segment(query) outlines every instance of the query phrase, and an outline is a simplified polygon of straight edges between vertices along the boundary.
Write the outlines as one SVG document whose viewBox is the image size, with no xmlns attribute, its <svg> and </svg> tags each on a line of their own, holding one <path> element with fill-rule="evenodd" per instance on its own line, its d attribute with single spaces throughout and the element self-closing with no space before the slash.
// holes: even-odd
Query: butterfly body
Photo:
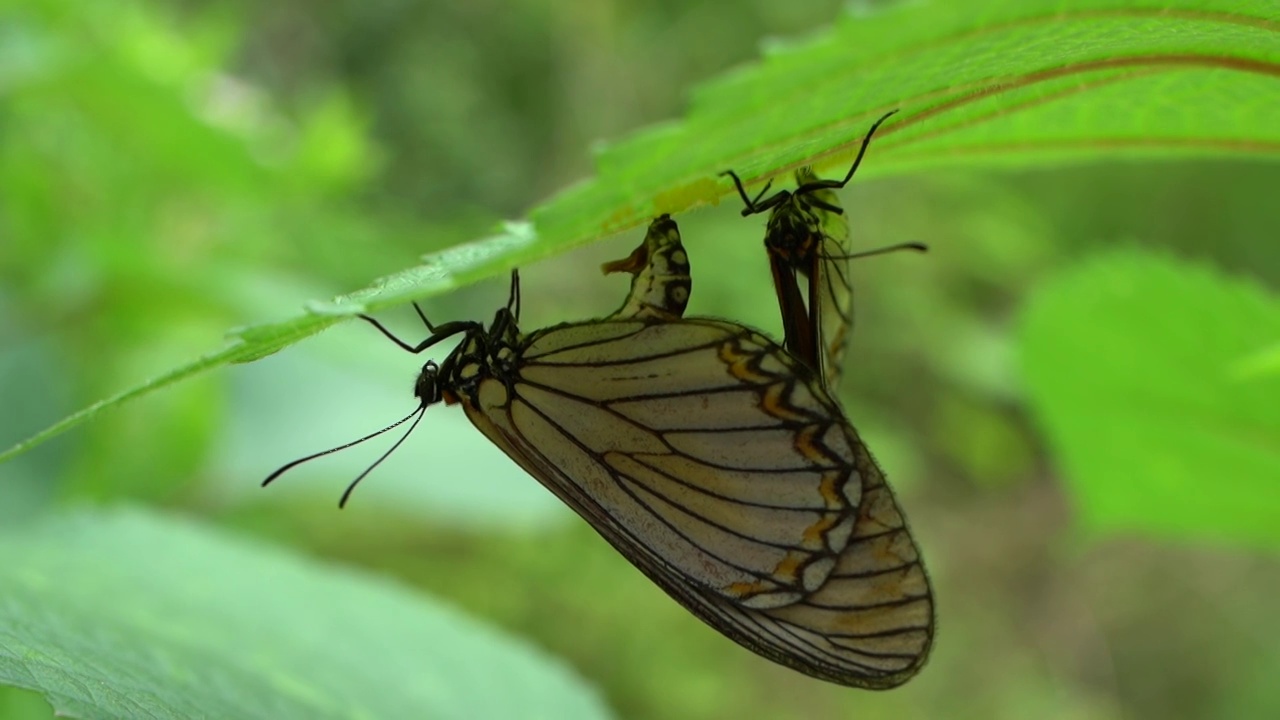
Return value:
<svg viewBox="0 0 1280 720">
<path fill-rule="evenodd" d="M 853 324 L 853 293 L 849 267 L 851 257 L 848 221 L 836 192 L 852 179 L 877 128 L 890 116 L 892 111 L 875 122 L 865 137 L 853 164 L 843 180 L 822 180 L 806 166 L 795 172 L 796 190 L 782 190 L 764 199 L 769 185 L 753 198 L 747 195 L 741 180 L 731 170 L 722 173 L 731 177 L 745 205 L 741 213 L 745 216 L 768 212 L 764 242 L 782 317 L 785 347 L 821 376 L 829 389 L 836 389 L 841 378 L 843 358 Z"/>
</svg>

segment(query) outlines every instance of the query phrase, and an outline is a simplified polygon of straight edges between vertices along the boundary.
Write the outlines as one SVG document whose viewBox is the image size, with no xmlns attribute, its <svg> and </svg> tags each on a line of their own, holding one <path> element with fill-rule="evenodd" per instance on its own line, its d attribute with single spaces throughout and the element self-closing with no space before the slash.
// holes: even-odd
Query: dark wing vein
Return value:
<svg viewBox="0 0 1280 720">
<path fill-rule="evenodd" d="M 611 396 L 606 400 L 602 401 L 610 404 L 631 401 L 694 396 L 736 392 L 741 390 L 741 386 L 727 386 L 707 388 L 692 388 L 688 390 L 655 392 L 647 394 L 642 393 L 615 397 Z M 550 391 L 564 393 L 564 391 L 541 382 L 522 377 L 520 382 L 541 388 Z M 569 397 L 582 397 L 568 394 Z"/>
</svg>

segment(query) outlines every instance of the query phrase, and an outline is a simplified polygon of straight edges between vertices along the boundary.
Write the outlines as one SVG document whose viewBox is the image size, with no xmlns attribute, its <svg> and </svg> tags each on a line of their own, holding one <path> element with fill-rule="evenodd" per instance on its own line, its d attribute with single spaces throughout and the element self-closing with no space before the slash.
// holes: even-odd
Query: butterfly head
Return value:
<svg viewBox="0 0 1280 720">
<path fill-rule="evenodd" d="M 426 407 L 442 400 L 443 396 L 440 380 L 440 366 L 432 359 L 424 363 L 415 383 L 414 395 L 418 398 L 422 407 Z"/>
</svg>

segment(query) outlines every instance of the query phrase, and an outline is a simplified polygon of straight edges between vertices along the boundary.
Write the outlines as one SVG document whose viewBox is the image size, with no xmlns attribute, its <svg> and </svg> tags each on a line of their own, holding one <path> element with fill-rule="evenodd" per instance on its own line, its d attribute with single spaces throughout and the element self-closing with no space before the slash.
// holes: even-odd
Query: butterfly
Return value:
<svg viewBox="0 0 1280 720">
<path fill-rule="evenodd" d="M 682 317 L 691 287 L 688 260 L 675 222 L 665 215 L 653 221 L 643 243 L 629 258 L 606 265 L 606 270 L 632 272 L 631 291 L 619 310 L 604 319 L 560 324 L 525 334 L 519 328 L 519 275 L 513 271 L 509 300 L 487 326 L 471 320 L 434 325 L 418 310 L 431 335 L 414 346 L 399 339 L 373 318 L 364 318 L 403 349 L 417 354 L 452 337 L 461 340 L 442 362 L 424 363 L 414 389 L 420 407 L 385 431 L 439 404 L 458 405 L 477 429 L 593 527 L 608 542 L 671 597 L 721 633 L 770 660 L 815 677 L 855 687 L 882 689 L 902 684 L 919 670 L 928 655 L 934 632 L 933 596 L 919 553 L 880 469 L 812 370 L 758 331 L 726 320 Z M 266 479 L 264 486 L 285 471 L 328 450 L 288 464 Z"/>
<path fill-rule="evenodd" d="M 844 187 L 852 178 L 863 158 L 872 137 L 882 123 L 894 114 L 896 109 L 879 118 L 867 132 L 851 167 L 843 180 L 821 180 L 806 166 L 795 173 L 797 188 L 793 191 L 784 190 L 761 200 L 773 183 L 769 183 L 753 198 L 748 196 L 739 177 L 731 169 L 720 174 L 730 176 L 744 204 L 743 217 L 770 211 L 766 227 L 765 243 L 783 322 L 786 348 L 821 376 L 829 389 L 836 390 L 842 373 L 842 361 L 853 326 L 853 295 L 849 265 L 851 259 L 902 249 L 925 250 L 921 243 L 908 243 L 857 253 L 850 252 L 848 222 L 835 191 Z M 807 286 L 807 293 L 801 291 L 801 277 Z"/>
</svg>

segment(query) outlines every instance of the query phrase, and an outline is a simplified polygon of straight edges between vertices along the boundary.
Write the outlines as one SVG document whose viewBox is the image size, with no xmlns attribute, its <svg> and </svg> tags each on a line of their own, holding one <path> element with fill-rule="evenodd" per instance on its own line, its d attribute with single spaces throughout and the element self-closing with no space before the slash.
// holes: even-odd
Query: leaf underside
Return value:
<svg viewBox="0 0 1280 720">
<path fill-rule="evenodd" d="M 598 697 L 557 662 L 460 614 L 385 580 L 320 565 L 282 551 L 178 520 L 133 509 L 56 516 L 0 533 L 0 682 L 44 693 L 60 716 L 83 718 L 338 718 L 609 717 Z"/>
<path fill-rule="evenodd" d="M 1008 0 L 908 4 L 874 14 L 842 17 L 828 33 L 802 43 L 770 45 L 763 60 L 695 88 L 685 119 L 645 129 L 597 152 L 597 178 L 572 187 L 529 211 L 529 223 L 511 224 L 499 234 L 429 256 L 420 265 L 379 280 L 366 289 L 311 306 L 291 318 L 238 330 L 228 346 L 74 414 L 0 454 L 0 462 L 75 426 L 107 408 L 217 366 L 264 357 L 351 316 L 438 294 L 645 223 L 658 213 L 678 213 L 719 202 L 734 191 L 717 173 L 731 167 L 751 186 L 810 163 L 823 170 L 848 163 L 870 122 L 890 108 L 901 111 L 877 133 L 874 151 L 858 177 L 893 175 L 946 166 L 1020 168 L 1124 157 L 1149 158 L 1219 157 L 1280 158 L 1280 124 L 1274 120 L 1280 104 L 1280 26 L 1272 3 L 1214 0 L 1150 3 L 1113 0 Z"/>
</svg>

